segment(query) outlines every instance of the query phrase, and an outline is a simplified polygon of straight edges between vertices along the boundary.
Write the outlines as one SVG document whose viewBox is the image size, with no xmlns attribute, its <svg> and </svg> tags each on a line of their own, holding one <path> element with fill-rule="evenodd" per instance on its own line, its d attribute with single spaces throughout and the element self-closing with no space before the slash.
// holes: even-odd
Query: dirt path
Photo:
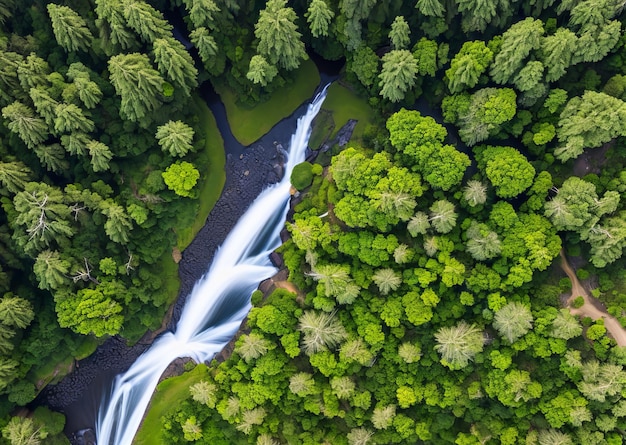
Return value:
<svg viewBox="0 0 626 445">
<path fill-rule="evenodd" d="M 579 281 L 574 271 L 567 260 L 563 250 L 561 250 L 561 267 L 572 283 L 572 293 L 567 302 L 567 307 L 573 315 L 580 315 L 584 317 L 589 317 L 595 320 L 603 318 L 605 327 L 609 333 L 616 341 L 619 346 L 626 346 L 626 330 L 621 325 L 616 318 L 610 315 L 605 311 L 600 309 L 602 306 L 600 302 L 586 291 Z M 574 299 L 580 296 L 584 298 L 584 304 L 579 308 L 575 308 L 571 305 Z"/>
</svg>

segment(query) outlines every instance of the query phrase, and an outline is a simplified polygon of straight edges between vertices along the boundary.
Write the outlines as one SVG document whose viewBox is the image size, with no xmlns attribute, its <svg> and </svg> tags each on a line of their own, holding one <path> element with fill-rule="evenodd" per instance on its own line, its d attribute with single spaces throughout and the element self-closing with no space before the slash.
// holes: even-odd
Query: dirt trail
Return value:
<svg viewBox="0 0 626 445">
<path fill-rule="evenodd" d="M 603 318 L 605 327 L 609 333 L 616 341 L 619 346 L 626 346 L 626 330 L 621 325 L 616 318 L 610 315 L 605 311 L 599 308 L 603 306 L 598 300 L 589 294 L 579 281 L 574 271 L 567 260 L 563 250 L 561 250 L 561 267 L 572 283 L 572 293 L 567 302 L 567 307 L 573 315 L 580 315 L 584 317 L 589 317 L 595 320 Z M 574 299 L 579 296 L 583 297 L 585 303 L 579 308 L 575 308 L 571 305 Z"/>
</svg>

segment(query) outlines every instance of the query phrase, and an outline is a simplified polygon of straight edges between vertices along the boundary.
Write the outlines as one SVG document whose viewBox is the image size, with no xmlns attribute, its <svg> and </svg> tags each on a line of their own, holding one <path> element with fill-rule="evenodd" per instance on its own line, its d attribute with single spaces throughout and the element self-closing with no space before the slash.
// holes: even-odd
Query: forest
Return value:
<svg viewBox="0 0 626 445">
<path fill-rule="evenodd" d="M 626 241 L 626 45 L 622 2 L 614 0 L 97 0 L 0 0 L 0 444 L 66 444 L 63 415 L 40 406 L 31 412 L 26 406 L 71 362 L 87 356 L 107 338 L 118 335 L 131 344 L 158 327 L 178 291 L 173 251 L 183 251 L 208 211 L 202 201 L 221 192 L 215 180 L 222 167 L 212 156 L 219 136 L 197 91 L 207 81 L 219 92 L 230 92 L 239 106 L 251 109 L 282 93 L 309 58 L 343 63 L 339 81 L 374 116 L 345 148 L 336 146 L 294 170 L 294 215 L 285 227 L 291 238 L 279 248 L 292 288 L 252 294 L 253 307 L 227 359 L 191 365 L 180 378 L 186 394 L 160 417 L 158 428 L 138 433 L 145 444 L 441 444 L 614 445 L 623 443 L 626 431 L 626 345 L 617 341 L 608 320 L 626 327 L 626 276 L 622 257 Z M 583 298 L 561 267 L 562 256 L 574 266 L 576 277 L 591 295 Z M 580 310 L 594 300 L 606 316 L 593 319 Z M 332 132 L 320 118 L 311 140 Z"/>
</svg>

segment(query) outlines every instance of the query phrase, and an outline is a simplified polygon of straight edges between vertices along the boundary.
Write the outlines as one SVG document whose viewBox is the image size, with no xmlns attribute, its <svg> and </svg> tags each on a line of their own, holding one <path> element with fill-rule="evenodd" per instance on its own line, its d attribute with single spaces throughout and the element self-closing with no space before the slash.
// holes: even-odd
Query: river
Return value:
<svg viewBox="0 0 626 445">
<path fill-rule="evenodd" d="M 209 270 L 196 284 L 187 301 L 175 330 L 160 336 L 143 355 L 139 357 L 127 372 L 116 377 L 111 393 L 102 403 L 96 426 L 96 437 L 100 445 L 130 445 L 138 428 L 161 374 L 172 361 L 180 357 L 191 357 L 197 362 L 208 361 L 233 337 L 250 307 L 249 298 L 260 282 L 274 274 L 276 269 L 269 260 L 269 254 L 280 245 L 280 232 L 283 227 L 288 209 L 290 187 L 289 178 L 292 167 L 304 160 L 312 121 L 318 112 L 325 97 L 325 88 L 309 106 L 305 114 L 298 119 L 297 128 L 291 139 L 286 156 L 285 172 L 281 181 L 263 191 L 239 221 L 217 253 Z"/>
</svg>

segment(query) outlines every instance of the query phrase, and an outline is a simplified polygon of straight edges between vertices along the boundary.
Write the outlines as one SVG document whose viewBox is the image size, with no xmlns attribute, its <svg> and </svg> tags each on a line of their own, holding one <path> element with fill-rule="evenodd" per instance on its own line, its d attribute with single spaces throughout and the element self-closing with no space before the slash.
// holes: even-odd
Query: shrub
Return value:
<svg viewBox="0 0 626 445">
<path fill-rule="evenodd" d="M 313 176 L 313 165 L 310 163 L 305 161 L 295 166 L 292 172 L 290 179 L 292 185 L 299 191 L 301 191 L 308 187 L 312 184 Z"/>
</svg>

